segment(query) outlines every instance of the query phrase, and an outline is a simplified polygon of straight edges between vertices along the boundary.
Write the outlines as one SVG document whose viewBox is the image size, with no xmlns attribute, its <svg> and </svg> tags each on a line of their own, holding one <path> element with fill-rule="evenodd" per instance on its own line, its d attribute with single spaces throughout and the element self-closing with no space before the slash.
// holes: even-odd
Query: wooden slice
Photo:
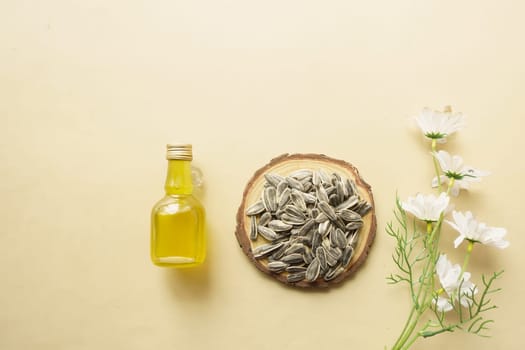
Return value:
<svg viewBox="0 0 525 350">
<path fill-rule="evenodd" d="M 375 210 L 371 187 L 361 178 L 357 169 L 349 163 L 320 154 L 284 154 L 273 159 L 267 164 L 256 171 L 246 186 L 243 195 L 242 201 L 237 213 L 236 237 L 243 251 L 259 270 L 286 284 L 302 287 L 326 287 L 341 282 L 354 273 L 364 262 L 375 237 L 376 229 L 376 223 Z M 363 225 L 359 231 L 357 241 L 354 248 L 354 254 L 348 266 L 336 277 L 328 281 L 321 277 L 311 282 L 304 280 L 293 282 L 288 281 L 288 272 L 275 273 L 268 270 L 268 258 L 254 258 L 254 249 L 264 244 L 268 245 L 269 241 L 259 235 L 256 240 L 250 240 L 251 221 L 250 217 L 246 215 L 246 209 L 260 200 L 267 181 L 263 175 L 270 173 L 277 174 L 285 177 L 300 169 L 323 170 L 329 174 L 335 173 L 352 180 L 356 185 L 360 199 L 367 201 L 373 208 L 363 216 Z"/>
</svg>

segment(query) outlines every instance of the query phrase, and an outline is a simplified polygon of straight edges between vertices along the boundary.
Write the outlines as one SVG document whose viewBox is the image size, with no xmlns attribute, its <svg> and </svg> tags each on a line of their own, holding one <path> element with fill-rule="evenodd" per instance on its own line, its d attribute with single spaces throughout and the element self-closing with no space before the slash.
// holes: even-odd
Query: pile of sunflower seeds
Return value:
<svg viewBox="0 0 525 350">
<path fill-rule="evenodd" d="M 302 281 L 313 282 L 321 278 L 327 281 L 334 279 L 346 269 L 351 261 L 358 238 L 359 231 L 363 224 L 363 217 L 371 210 L 371 204 L 362 199 L 353 180 L 343 177 L 336 173 L 329 174 L 323 170 L 300 169 L 285 177 L 274 173 L 264 174 L 266 181 L 259 201 L 246 208 L 246 214 L 250 219 L 250 240 L 255 241 L 261 236 L 265 242 L 253 249 L 253 254 L 256 259 L 267 259 L 267 268 L 274 274 L 286 274 L 287 281 L 291 283 Z"/>
</svg>

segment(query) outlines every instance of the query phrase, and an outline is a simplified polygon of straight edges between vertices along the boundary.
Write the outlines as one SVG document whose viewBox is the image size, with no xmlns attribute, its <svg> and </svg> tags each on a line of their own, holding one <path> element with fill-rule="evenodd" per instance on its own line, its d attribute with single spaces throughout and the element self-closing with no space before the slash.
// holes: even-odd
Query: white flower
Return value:
<svg viewBox="0 0 525 350">
<path fill-rule="evenodd" d="M 457 155 L 452 156 L 447 152 L 442 150 L 434 153 L 434 157 L 437 159 L 444 174 L 440 176 L 440 183 L 446 183 L 448 178 L 454 178 L 454 183 L 450 192 L 452 195 L 457 196 L 461 189 L 468 189 L 470 183 L 482 181 L 480 177 L 487 176 L 491 173 L 490 172 L 484 171 L 465 165 L 463 159 Z M 436 176 L 432 181 L 432 187 L 438 187 L 438 180 Z"/>
<path fill-rule="evenodd" d="M 464 118 L 461 113 L 457 113 L 433 111 L 427 108 L 424 108 L 420 115 L 415 118 L 418 125 L 426 137 L 431 139 L 435 139 L 440 143 L 446 143 L 446 138 L 455 132 L 460 130 L 465 124 Z"/>
<path fill-rule="evenodd" d="M 506 228 L 490 227 L 485 224 L 474 219 L 472 214 L 469 210 L 464 214 L 455 210 L 452 214 L 454 222 L 446 221 L 460 234 L 454 242 L 455 249 L 466 239 L 473 242 L 478 242 L 487 245 L 491 245 L 501 249 L 507 248 L 510 244 L 508 241 L 504 240 L 504 237 L 507 233 Z"/>
<path fill-rule="evenodd" d="M 459 301 L 463 306 L 468 307 L 472 302 L 472 296 L 478 292 L 476 287 L 470 280 L 469 282 L 471 276 L 469 272 L 464 272 L 461 275 L 461 268 L 458 263 L 454 265 L 448 260 L 446 255 L 441 254 L 436 264 L 436 273 L 440 281 L 443 290 L 449 297 L 448 299 L 440 296 L 434 299 L 437 310 L 446 312 L 452 310 L 453 306 L 453 302 L 459 298 Z"/>
<path fill-rule="evenodd" d="M 444 193 L 442 193 L 437 197 L 431 194 L 429 195 L 417 194 L 416 197 L 409 197 L 407 201 L 401 203 L 402 208 L 406 211 L 411 213 L 418 218 L 424 221 L 429 222 L 434 222 L 439 220 L 441 214 L 447 207 L 449 203 L 449 197 Z"/>
</svg>

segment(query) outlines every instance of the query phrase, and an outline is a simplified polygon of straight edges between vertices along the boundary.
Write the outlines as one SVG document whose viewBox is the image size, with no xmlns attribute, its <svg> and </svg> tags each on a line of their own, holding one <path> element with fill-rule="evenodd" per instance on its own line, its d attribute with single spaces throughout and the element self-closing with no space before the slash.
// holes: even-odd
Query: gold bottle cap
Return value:
<svg viewBox="0 0 525 350">
<path fill-rule="evenodd" d="M 192 160 L 192 145 L 190 144 L 167 144 L 167 148 L 166 159 L 171 160 Z"/>
</svg>

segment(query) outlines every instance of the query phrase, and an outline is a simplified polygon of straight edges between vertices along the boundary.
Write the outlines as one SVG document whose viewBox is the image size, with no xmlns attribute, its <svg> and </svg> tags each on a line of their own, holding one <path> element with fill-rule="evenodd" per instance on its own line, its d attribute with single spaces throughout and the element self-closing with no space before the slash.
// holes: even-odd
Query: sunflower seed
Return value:
<svg viewBox="0 0 525 350">
<path fill-rule="evenodd" d="M 340 218 L 347 222 L 354 221 L 360 221 L 362 220 L 361 215 L 349 209 L 343 209 L 339 211 L 337 211 L 337 212 Z"/>
<path fill-rule="evenodd" d="M 339 211 L 344 209 L 348 209 L 354 207 L 357 203 L 358 205 L 359 200 L 357 196 L 353 195 L 354 196 L 349 197 L 339 205 L 336 207 L 336 211 Z"/>
<path fill-rule="evenodd" d="M 273 173 L 265 173 L 264 176 L 267 182 L 276 188 L 282 180 L 284 180 L 285 179 L 281 176 Z"/>
<path fill-rule="evenodd" d="M 346 230 L 349 231 L 358 229 L 362 227 L 363 223 L 362 221 L 352 221 L 346 225 Z"/>
<path fill-rule="evenodd" d="M 284 254 L 287 255 L 289 255 L 295 253 L 303 254 L 305 252 L 306 248 L 304 244 L 298 243 L 294 243 L 286 250 Z"/>
<path fill-rule="evenodd" d="M 329 200 L 329 199 L 328 195 L 324 187 L 320 186 L 316 188 L 316 194 L 317 198 L 321 201 L 328 202 Z"/>
<path fill-rule="evenodd" d="M 354 181 L 350 179 L 346 179 L 345 184 L 345 185 L 347 188 L 348 192 L 350 196 L 355 195 L 359 194 L 358 193 L 356 186 Z"/>
<path fill-rule="evenodd" d="M 291 216 L 302 219 L 306 219 L 306 217 L 305 213 L 293 205 L 287 205 L 285 208 L 285 213 Z"/>
<path fill-rule="evenodd" d="M 280 209 L 285 207 L 285 206 L 288 202 L 290 198 L 290 196 L 291 190 L 288 188 L 286 188 L 281 194 L 279 198 L 278 207 Z"/>
<path fill-rule="evenodd" d="M 336 247 L 334 247 L 330 246 L 330 248 L 326 250 L 327 254 L 331 256 L 336 260 L 338 260 L 340 259 L 342 255 L 342 251 L 340 248 Z"/>
<path fill-rule="evenodd" d="M 251 220 L 250 229 L 250 239 L 252 240 L 256 240 L 258 231 L 257 230 L 257 223 L 256 216 L 251 216 L 250 222 Z"/>
<path fill-rule="evenodd" d="M 347 241 L 346 237 L 341 229 L 337 228 L 337 229 L 331 231 L 330 236 L 330 242 L 333 247 L 336 247 L 343 248 L 347 245 Z"/>
<path fill-rule="evenodd" d="M 276 189 L 273 187 L 268 187 L 264 190 L 262 198 L 263 204 L 266 210 L 272 212 L 276 211 L 277 207 L 276 198 Z"/>
<path fill-rule="evenodd" d="M 300 229 L 297 233 L 300 236 L 306 236 L 309 232 L 309 231 L 313 229 L 315 225 L 315 221 L 312 219 L 307 220 L 305 223 Z"/>
<path fill-rule="evenodd" d="M 302 195 L 306 204 L 314 204 L 317 200 L 316 196 L 312 194 L 308 193 L 302 193 Z"/>
<path fill-rule="evenodd" d="M 343 267 L 346 268 L 349 264 L 353 255 L 354 251 L 354 248 L 351 246 L 347 246 L 344 250 L 342 256 L 341 262 Z"/>
<path fill-rule="evenodd" d="M 329 254 L 326 255 L 326 260 L 329 267 L 331 267 L 335 266 L 338 262 L 338 260 L 331 255 Z"/>
<path fill-rule="evenodd" d="M 305 264 L 309 265 L 314 258 L 314 256 L 312 252 L 309 248 L 306 248 L 306 252 L 304 253 L 303 257 Z"/>
<path fill-rule="evenodd" d="M 293 283 L 298 282 L 304 279 L 305 277 L 306 272 L 304 271 L 301 272 L 289 274 L 287 277 L 287 281 L 290 283 Z"/>
<path fill-rule="evenodd" d="M 282 180 L 278 185 L 276 189 L 276 194 L 277 198 L 280 198 L 285 190 L 288 188 L 288 184 L 286 180 Z"/>
<path fill-rule="evenodd" d="M 271 261 L 273 262 L 269 262 L 267 266 L 270 271 L 275 273 L 279 273 L 283 271 L 289 266 L 288 264 L 281 261 Z"/>
<path fill-rule="evenodd" d="M 290 245 L 289 242 L 282 242 L 284 243 L 281 247 L 274 251 L 272 255 L 271 254 L 271 258 L 277 260 L 281 259 L 284 255 L 284 253 Z"/>
<path fill-rule="evenodd" d="M 347 237 L 347 244 L 351 246 L 353 246 L 356 240 L 358 235 L 357 236 L 357 231 L 350 231 L 349 235 Z"/>
<path fill-rule="evenodd" d="M 322 239 L 322 237 L 317 229 L 315 231 L 314 229 L 312 236 L 311 245 L 312 249 L 315 249 L 320 246 Z"/>
<path fill-rule="evenodd" d="M 265 211 L 265 208 L 262 201 L 258 201 L 247 208 L 246 213 L 246 215 L 251 216 L 257 215 Z"/>
<path fill-rule="evenodd" d="M 266 256 L 278 249 L 285 243 L 281 242 L 280 243 L 274 244 L 264 244 L 259 246 L 253 250 L 253 253 L 254 257 L 258 259 Z"/>
<path fill-rule="evenodd" d="M 297 263 L 304 262 L 304 260 L 302 254 L 298 253 L 291 253 L 293 254 L 286 255 L 281 258 L 281 261 L 291 264 L 295 264 Z"/>
<path fill-rule="evenodd" d="M 281 219 L 284 223 L 292 225 L 301 225 L 305 223 L 305 219 L 299 217 L 293 216 L 290 215 L 285 213 L 286 214 L 282 214 Z"/>
<path fill-rule="evenodd" d="M 303 196 L 300 191 L 293 189 L 291 193 L 291 199 L 297 208 L 304 212 L 307 208 L 306 203 Z"/>
<path fill-rule="evenodd" d="M 273 230 L 269 228 L 264 226 L 258 225 L 257 227 L 258 233 L 266 239 L 270 241 L 273 241 L 277 239 L 278 237 L 278 235 Z"/>
<path fill-rule="evenodd" d="M 328 272 L 324 275 L 324 279 L 325 281 L 329 281 L 334 279 L 344 271 L 344 270 L 345 269 L 338 265 L 339 266 L 335 266 L 328 270 Z"/>
<path fill-rule="evenodd" d="M 324 223 L 319 224 L 318 231 L 322 237 L 326 237 L 329 233 L 330 232 L 331 222 L 327 220 L 328 221 L 322 222 Z"/>
<path fill-rule="evenodd" d="M 323 247 L 318 247 L 316 250 L 316 256 L 319 260 L 321 268 L 322 269 L 326 269 L 327 267 L 326 253 Z"/>
<path fill-rule="evenodd" d="M 365 216 L 372 208 L 372 207 L 369 203 L 365 203 L 358 211 L 358 212 L 361 216 Z"/>
<path fill-rule="evenodd" d="M 327 202 L 323 201 L 320 201 L 318 207 L 319 205 L 319 209 L 331 220 L 336 220 L 337 216 L 334 210 Z"/>
<path fill-rule="evenodd" d="M 338 195 L 334 193 L 329 196 L 329 204 L 335 207 L 336 206 L 339 204 Z"/>
<path fill-rule="evenodd" d="M 335 186 L 329 186 L 325 188 L 327 195 L 329 196 L 335 193 L 336 191 L 336 190 Z"/>
<path fill-rule="evenodd" d="M 313 174 L 312 170 L 306 169 L 300 169 L 296 171 L 295 171 L 290 174 L 290 176 L 298 180 L 302 180 L 308 177 L 312 177 L 313 175 Z"/>
<path fill-rule="evenodd" d="M 285 223 L 280 220 L 273 220 L 268 223 L 268 227 L 274 231 L 277 232 L 281 232 L 290 230 L 293 226 Z"/>
<path fill-rule="evenodd" d="M 316 187 L 318 187 L 321 183 L 321 181 L 320 176 L 318 171 L 313 171 L 312 178 L 312 184 Z"/>
<path fill-rule="evenodd" d="M 319 277 L 320 271 L 320 262 L 318 258 L 314 258 L 306 270 L 305 277 L 306 280 L 310 282 L 314 281 Z"/>
<path fill-rule="evenodd" d="M 327 173 L 324 170 L 320 169 L 318 170 L 318 174 L 322 183 L 324 184 L 328 184 L 331 183 L 331 180 Z"/>
<path fill-rule="evenodd" d="M 290 176 L 289 176 L 285 178 L 291 188 L 294 189 L 301 191 L 304 191 L 304 186 L 301 182 L 294 178 Z"/>
<path fill-rule="evenodd" d="M 288 266 L 286 269 L 287 272 L 292 273 L 306 272 L 307 268 L 303 266 Z"/>
<path fill-rule="evenodd" d="M 327 215 L 322 212 L 318 214 L 315 218 L 315 222 L 319 223 L 323 223 L 329 220 Z"/>
<path fill-rule="evenodd" d="M 272 216 L 269 212 L 264 212 L 266 213 L 262 214 L 259 220 L 259 225 L 266 226 L 269 222 L 271 220 Z"/>
</svg>

